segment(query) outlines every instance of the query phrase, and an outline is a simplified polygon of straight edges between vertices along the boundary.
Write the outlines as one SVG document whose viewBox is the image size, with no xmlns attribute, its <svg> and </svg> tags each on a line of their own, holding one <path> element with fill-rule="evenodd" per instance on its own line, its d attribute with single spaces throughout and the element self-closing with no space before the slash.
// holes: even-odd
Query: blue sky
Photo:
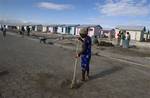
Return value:
<svg viewBox="0 0 150 98">
<path fill-rule="evenodd" d="M 150 0 L 0 0 L 0 20 L 7 20 L 11 21 L 12 20 L 25 22 L 29 22 L 47 24 L 58 24 L 56 23 L 65 24 L 99 24 L 103 26 L 104 27 L 114 27 L 117 25 L 143 25 L 148 27 L 149 29 L 150 25 Z"/>
</svg>

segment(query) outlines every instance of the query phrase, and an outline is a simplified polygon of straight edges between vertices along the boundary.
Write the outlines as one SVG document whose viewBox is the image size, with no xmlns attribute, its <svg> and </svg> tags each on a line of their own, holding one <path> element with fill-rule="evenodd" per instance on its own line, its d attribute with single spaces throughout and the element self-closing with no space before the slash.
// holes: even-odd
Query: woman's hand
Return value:
<svg viewBox="0 0 150 98">
<path fill-rule="evenodd" d="M 79 42 L 80 41 L 82 41 L 84 40 L 80 37 L 78 37 Z"/>
<path fill-rule="evenodd" d="M 78 52 L 75 57 L 75 58 L 79 58 L 80 56 L 80 54 Z"/>
</svg>

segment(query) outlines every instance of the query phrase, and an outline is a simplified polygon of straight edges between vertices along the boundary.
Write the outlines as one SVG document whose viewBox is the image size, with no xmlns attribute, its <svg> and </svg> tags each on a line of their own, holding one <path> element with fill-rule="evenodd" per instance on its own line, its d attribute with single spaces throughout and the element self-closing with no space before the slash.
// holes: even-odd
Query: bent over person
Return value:
<svg viewBox="0 0 150 98">
<path fill-rule="evenodd" d="M 77 57 L 81 57 L 81 65 L 82 75 L 82 79 L 80 80 L 85 81 L 85 79 L 89 79 L 89 75 L 90 67 L 89 67 L 91 56 L 91 46 L 92 42 L 91 41 L 91 37 L 88 36 L 88 28 L 83 28 L 85 29 L 81 29 L 80 32 L 80 37 L 77 39 L 81 41 L 82 45 L 82 49 L 81 50 L 77 55 Z"/>
</svg>

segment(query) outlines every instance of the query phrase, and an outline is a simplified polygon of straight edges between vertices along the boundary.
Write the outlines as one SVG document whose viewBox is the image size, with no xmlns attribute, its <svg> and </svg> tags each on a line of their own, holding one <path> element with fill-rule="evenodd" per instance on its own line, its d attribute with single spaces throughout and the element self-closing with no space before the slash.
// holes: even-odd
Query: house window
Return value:
<svg viewBox="0 0 150 98">
<path fill-rule="evenodd" d="M 89 31 L 93 31 L 93 29 L 89 29 Z"/>
</svg>

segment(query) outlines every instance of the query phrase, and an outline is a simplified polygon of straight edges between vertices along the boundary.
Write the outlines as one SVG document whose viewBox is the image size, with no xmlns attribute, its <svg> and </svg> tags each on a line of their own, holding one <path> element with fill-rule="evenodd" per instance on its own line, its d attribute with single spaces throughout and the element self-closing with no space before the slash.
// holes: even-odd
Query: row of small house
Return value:
<svg viewBox="0 0 150 98">
<path fill-rule="evenodd" d="M 102 31 L 102 27 L 99 25 L 31 25 L 28 27 L 30 27 L 32 31 L 39 32 L 53 33 L 68 34 L 75 35 L 79 35 L 79 33 L 81 29 L 86 27 L 88 28 L 88 32 L 89 36 L 91 36 L 98 35 L 100 31 L 101 29 Z M 9 24 L 7 28 L 10 29 L 14 29 L 21 30 L 22 27 L 24 27 L 25 31 L 27 27 L 28 26 L 11 26 Z"/>
<path fill-rule="evenodd" d="M 80 30 L 83 28 L 88 27 L 88 32 L 89 36 L 93 36 L 99 34 L 99 31 L 103 28 L 99 25 L 52 25 L 46 26 L 39 25 L 35 26 L 35 27 L 34 31 L 43 32 L 57 33 L 64 34 L 79 35 Z"/>
<path fill-rule="evenodd" d="M 118 35 L 119 31 L 124 31 L 129 32 L 130 36 L 131 36 L 131 40 L 140 41 L 145 41 L 150 39 L 150 33 L 148 29 L 147 31 L 145 26 L 127 26 L 119 25 L 121 26 L 117 26 L 115 29 L 115 36 L 117 39 L 117 33 Z"/>
<path fill-rule="evenodd" d="M 99 25 L 28 25 L 31 29 L 32 31 L 39 32 L 53 33 L 68 34 L 75 35 L 79 35 L 80 30 L 83 28 L 88 27 L 88 32 L 89 36 L 93 36 L 95 35 L 101 37 L 110 37 L 114 38 L 116 37 L 117 39 L 117 33 L 118 35 L 119 31 L 121 31 L 125 30 L 125 31 L 130 33 L 131 37 L 131 40 L 142 41 L 144 40 L 142 39 L 150 39 L 150 33 L 148 32 L 147 31 L 145 26 L 118 26 L 114 28 L 116 29 L 105 29 L 103 28 Z M 15 29 L 20 30 L 22 26 L 19 26 L 15 25 L 17 26 L 8 25 L 7 28 L 10 29 Z M 28 26 L 24 26 L 25 30 L 27 27 Z"/>
<path fill-rule="evenodd" d="M 107 37 L 111 39 L 112 38 L 117 38 L 116 35 L 120 32 L 118 31 L 123 31 L 123 30 L 130 33 L 131 37 L 131 40 L 142 41 L 145 39 L 145 40 L 150 39 L 150 33 L 148 32 L 147 31 L 145 26 L 123 26 L 119 25 L 121 26 L 116 26 L 115 29 L 107 29 L 103 28 L 99 25 L 48 25 L 50 26 L 36 25 L 38 26 L 34 26 L 34 31 L 45 32 L 57 33 L 64 34 L 79 35 L 79 33 L 81 29 L 86 27 L 88 28 L 88 32 L 89 36 L 93 36 L 95 35 L 101 37 Z"/>
</svg>

